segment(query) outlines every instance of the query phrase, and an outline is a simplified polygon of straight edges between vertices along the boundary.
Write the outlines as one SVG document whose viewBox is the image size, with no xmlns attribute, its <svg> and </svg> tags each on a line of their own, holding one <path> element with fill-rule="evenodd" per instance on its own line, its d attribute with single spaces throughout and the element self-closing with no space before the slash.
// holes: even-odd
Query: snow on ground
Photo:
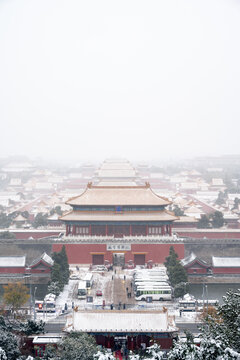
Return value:
<svg viewBox="0 0 240 360">
<path fill-rule="evenodd" d="M 105 302 L 105 307 L 106 309 L 110 308 L 110 304 L 114 304 L 114 279 L 119 279 L 118 285 L 116 290 L 120 297 L 121 291 L 125 291 L 125 284 L 131 282 L 134 270 L 127 269 L 123 270 L 120 268 L 115 271 L 103 271 L 99 272 L 93 271 L 93 285 L 92 289 L 88 290 L 88 295 L 93 297 L 93 302 L 88 304 L 87 299 L 80 300 L 77 296 L 78 280 L 69 280 L 69 284 L 65 285 L 63 292 L 57 297 L 56 304 L 56 313 L 37 313 L 37 319 L 43 319 L 44 321 L 48 321 L 52 320 L 60 315 L 71 313 L 72 309 L 72 306 L 76 306 L 80 309 L 90 309 L 103 308 L 103 302 Z M 133 310 L 163 310 L 163 307 L 168 308 L 169 315 L 175 317 L 176 322 L 197 322 L 199 314 L 192 312 L 182 312 L 181 317 L 178 308 L 178 302 L 174 301 L 162 302 L 155 301 L 152 303 L 147 303 L 142 301 L 136 302 L 133 297 L 129 303 L 126 299 L 126 304 L 131 304 L 130 307 Z M 87 272 L 89 272 L 89 267 L 71 266 L 71 274 L 77 275 L 79 279 L 83 279 Z M 102 296 L 96 296 L 96 290 L 102 290 Z M 66 305 L 67 303 L 67 310 L 65 309 Z M 116 280 L 115 282 L 115 288 L 116 286 Z M 115 295 L 115 301 L 116 299 L 116 293 Z"/>
</svg>

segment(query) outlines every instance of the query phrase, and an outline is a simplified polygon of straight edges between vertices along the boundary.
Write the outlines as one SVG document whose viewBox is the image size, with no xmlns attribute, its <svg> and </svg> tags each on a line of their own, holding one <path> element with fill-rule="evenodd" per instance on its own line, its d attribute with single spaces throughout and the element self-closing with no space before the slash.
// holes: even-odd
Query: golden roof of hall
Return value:
<svg viewBox="0 0 240 360">
<path fill-rule="evenodd" d="M 174 214 L 168 211 L 164 210 L 160 211 L 150 211 L 152 212 L 141 211 L 129 212 L 129 211 L 121 213 L 121 214 L 113 212 L 103 211 L 72 211 L 64 215 L 59 218 L 60 220 L 69 221 L 104 221 L 102 222 L 109 221 L 115 221 L 119 222 L 130 221 L 138 221 L 142 222 L 147 221 L 147 222 L 156 221 L 173 221 L 179 219 Z"/>
<path fill-rule="evenodd" d="M 147 183 L 143 186 L 118 186 L 120 187 L 112 186 L 93 186 L 92 183 L 88 183 L 87 187 L 83 193 L 76 197 L 70 199 L 65 203 L 74 206 L 101 206 L 99 205 L 108 206 L 137 206 L 141 205 L 146 206 L 165 206 L 171 204 L 171 201 L 154 193 L 151 188 L 149 183 Z"/>
</svg>

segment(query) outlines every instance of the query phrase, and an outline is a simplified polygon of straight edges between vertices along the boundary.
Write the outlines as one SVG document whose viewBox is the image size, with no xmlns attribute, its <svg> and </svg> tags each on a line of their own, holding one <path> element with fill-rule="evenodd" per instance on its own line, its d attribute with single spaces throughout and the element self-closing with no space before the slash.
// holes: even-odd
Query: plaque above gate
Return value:
<svg viewBox="0 0 240 360">
<path fill-rule="evenodd" d="M 107 244 L 107 251 L 130 251 L 131 249 L 131 244 L 122 244 L 118 243 L 116 244 Z"/>
</svg>

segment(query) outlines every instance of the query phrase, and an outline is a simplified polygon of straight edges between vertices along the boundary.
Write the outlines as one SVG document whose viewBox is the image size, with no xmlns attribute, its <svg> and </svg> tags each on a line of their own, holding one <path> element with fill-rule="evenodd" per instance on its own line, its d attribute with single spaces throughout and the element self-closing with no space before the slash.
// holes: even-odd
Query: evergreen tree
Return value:
<svg viewBox="0 0 240 360">
<path fill-rule="evenodd" d="M 69 280 L 70 271 L 69 270 L 68 258 L 67 257 L 65 245 L 63 245 L 63 246 L 60 253 L 61 255 L 61 262 L 63 274 L 63 280 L 64 284 L 67 284 Z"/>
<path fill-rule="evenodd" d="M 234 205 L 232 209 L 233 210 L 238 210 L 239 205 L 240 203 L 240 199 L 239 198 L 235 198 L 234 201 Z"/>
<path fill-rule="evenodd" d="M 223 226 L 224 224 L 224 220 L 222 212 L 218 211 L 216 211 L 211 215 L 211 219 L 212 227 L 215 228 L 219 228 Z"/>
<path fill-rule="evenodd" d="M 208 216 L 204 214 L 205 215 L 202 215 L 198 222 L 198 228 L 209 228 L 210 226 L 210 221 Z"/>
<path fill-rule="evenodd" d="M 178 255 L 175 251 L 173 247 L 174 246 L 171 246 L 169 251 L 169 255 L 166 259 L 164 263 L 165 267 L 166 266 L 169 277 L 170 282 L 173 287 L 177 289 L 175 290 L 174 288 L 174 295 L 177 297 L 183 296 L 188 290 L 187 281 L 188 280 L 186 271 L 178 259 Z"/>
<path fill-rule="evenodd" d="M 223 298 L 223 304 L 218 306 L 217 313 L 220 317 L 220 320 L 212 317 L 207 317 L 206 322 L 206 326 L 204 330 L 207 336 L 215 339 L 220 340 L 224 343 L 226 347 L 228 346 L 239 352 L 240 352 L 240 298 L 240 288 L 238 291 L 234 292 L 230 289 Z"/>
<path fill-rule="evenodd" d="M 35 218 L 33 223 L 33 227 L 38 228 L 36 227 L 45 226 L 47 225 L 47 215 L 43 215 L 42 213 L 38 213 Z"/>
<path fill-rule="evenodd" d="M 87 334 L 83 333 L 71 333 L 68 337 L 64 338 L 58 347 L 58 359 L 61 360 L 93 360 L 94 356 L 97 352 L 97 347 L 95 339 L 91 336 Z"/>
<path fill-rule="evenodd" d="M 184 211 L 180 209 L 178 205 L 176 205 L 173 210 L 173 211 L 176 217 L 177 216 L 184 216 Z"/>
<path fill-rule="evenodd" d="M 218 197 L 215 203 L 218 205 L 220 205 L 225 204 L 226 198 L 225 192 L 224 194 L 221 190 L 218 194 Z"/>
<path fill-rule="evenodd" d="M 177 263 L 178 254 L 175 251 L 173 246 L 171 246 L 169 250 L 169 256 L 166 257 L 164 264 L 166 267 L 168 271 L 171 266 L 175 266 Z"/>
<path fill-rule="evenodd" d="M 54 261 L 51 272 L 51 282 L 50 286 L 53 283 L 57 283 L 57 287 L 58 286 L 62 292 L 64 285 L 68 283 L 70 274 L 68 260 L 66 252 L 65 246 L 64 244 L 60 252 L 55 252 L 52 257 Z"/>
</svg>

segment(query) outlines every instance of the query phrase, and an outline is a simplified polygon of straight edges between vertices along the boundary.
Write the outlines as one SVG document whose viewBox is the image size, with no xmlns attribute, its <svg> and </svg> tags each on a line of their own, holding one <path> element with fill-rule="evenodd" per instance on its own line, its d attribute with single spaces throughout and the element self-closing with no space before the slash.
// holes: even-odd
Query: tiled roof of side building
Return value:
<svg viewBox="0 0 240 360">
<path fill-rule="evenodd" d="M 52 266 L 54 262 L 52 258 L 44 252 L 42 255 L 35 259 L 33 261 L 30 266 L 32 267 L 32 266 L 36 265 L 39 261 L 43 260 L 46 263 Z"/>
<path fill-rule="evenodd" d="M 212 263 L 213 267 L 240 267 L 240 257 L 214 257 L 213 255 L 212 259 Z"/>
<path fill-rule="evenodd" d="M 173 332 L 178 330 L 175 325 L 174 320 L 171 321 L 167 313 L 161 313 L 156 311 L 148 312 L 141 312 L 137 311 L 131 312 L 111 311 L 102 311 L 92 312 L 80 311 L 74 313 L 74 317 L 72 323 L 74 331 L 85 332 L 89 332 L 89 331 L 98 333 L 107 332 L 129 332 L 127 333 L 136 332 Z M 117 317 L 118 321 L 115 321 Z M 67 321 L 71 321 L 70 319 Z"/>
<path fill-rule="evenodd" d="M 145 186 L 124 186 L 120 187 L 108 186 L 100 187 L 102 186 L 93 186 L 89 183 L 85 191 L 80 195 L 67 201 L 66 204 L 73 205 L 110 205 L 116 206 L 119 205 L 142 205 L 149 206 L 147 205 L 165 206 L 171 204 L 169 200 L 154 193 L 150 187 L 150 186 L 147 182 Z"/>
<path fill-rule="evenodd" d="M 0 256 L 0 267 L 25 267 L 26 260 L 26 256 Z"/>
</svg>

